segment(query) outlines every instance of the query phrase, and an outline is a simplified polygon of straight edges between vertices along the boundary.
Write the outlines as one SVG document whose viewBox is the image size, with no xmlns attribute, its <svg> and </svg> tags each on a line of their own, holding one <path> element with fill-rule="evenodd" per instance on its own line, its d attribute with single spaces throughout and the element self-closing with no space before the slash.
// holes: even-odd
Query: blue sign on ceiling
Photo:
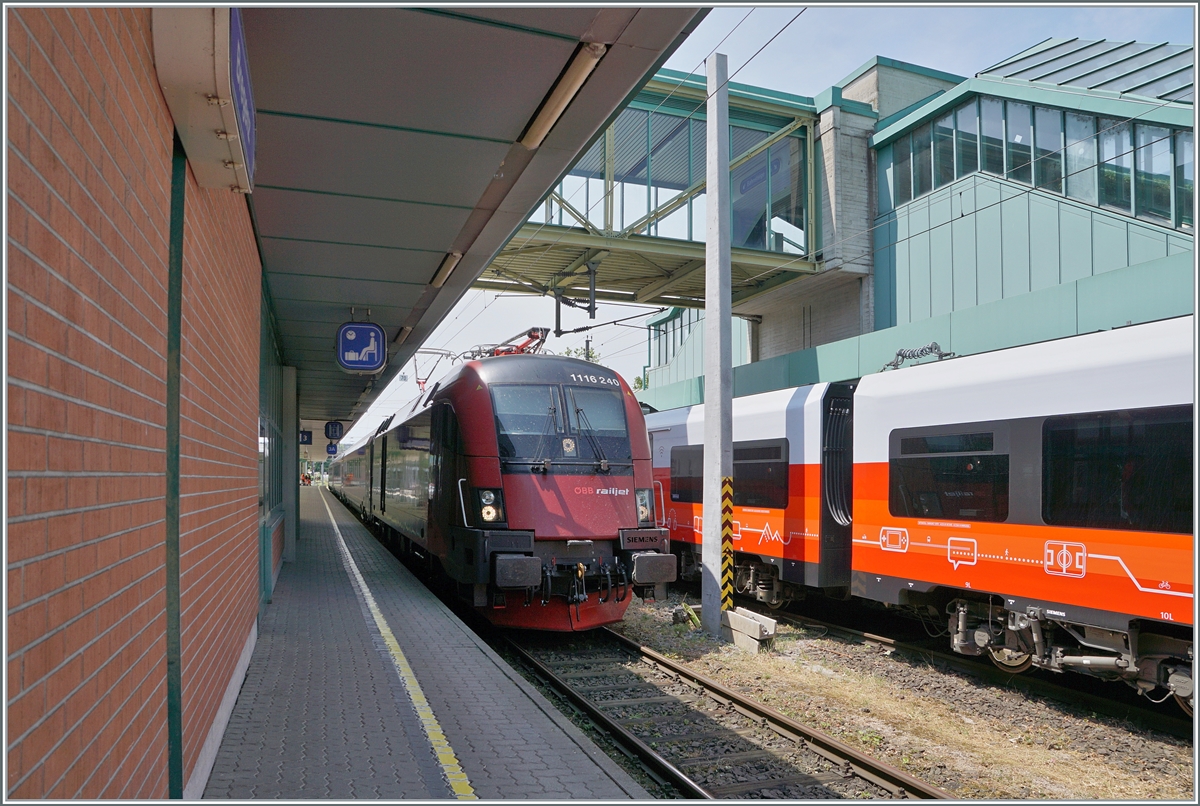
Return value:
<svg viewBox="0 0 1200 806">
<path fill-rule="evenodd" d="M 337 454 L 338 449 L 337 445 L 331 442 L 327 446 L 327 454 L 332 456 Z"/>
<path fill-rule="evenodd" d="M 230 80 L 232 88 L 233 99 L 245 162 L 248 181 L 252 186 L 255 167 L 255 109 L 252 93 L 247 55 L 240 9 L 233 7 L 230 11 Z"/>
<path fill-rule="evenodd" d="M 312 432 L 303 430 L 299 432 L 299 445 L 312 445 L 313 443 Z"/>
<path fill-rule="evenodd" d="M 382 327 L 376 324 L 364 322 L 349 322 L 340 326 L 337 332 L 336 347 L 336 355 L 339 366 L 346 372 L 357 374 L 376 374 L 385 367 L 387 358 L 387 347 L 385 331 Z"/>
<path fill-rule="evenodd" d="M 338 440 L 342 438 L 343 434 L 343 424 L 339 421 L 330 421 L 325 424 L 324 431 L 326 438 L 332 440 Z"/>
</svg>

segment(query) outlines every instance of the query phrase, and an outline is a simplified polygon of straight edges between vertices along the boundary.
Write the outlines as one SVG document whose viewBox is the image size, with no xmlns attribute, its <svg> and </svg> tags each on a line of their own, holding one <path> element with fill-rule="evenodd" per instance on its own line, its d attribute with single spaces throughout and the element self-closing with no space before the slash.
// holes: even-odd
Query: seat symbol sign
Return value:
<svg viewBox="0 0 1200 806">
<path fill-rule="evenodd" d="M 1085 544 L 1057 541 L 1046 541 L 1044 549 L 1044 568 L 1047 574 L 1072 577 L 1085 577 L 1087 550 Z"/>
<path fill-rule="evenodd" d="M 386 334 L 382 327 L 376 324 L 365 322 L 350 322 L 342 324 L 338 329 L 336 343 L 336 358 L 340 368 L 347 372 L 357 374 L 374 374 L 382 370 L 386 364 L 387 356 Z"/>
</svg>

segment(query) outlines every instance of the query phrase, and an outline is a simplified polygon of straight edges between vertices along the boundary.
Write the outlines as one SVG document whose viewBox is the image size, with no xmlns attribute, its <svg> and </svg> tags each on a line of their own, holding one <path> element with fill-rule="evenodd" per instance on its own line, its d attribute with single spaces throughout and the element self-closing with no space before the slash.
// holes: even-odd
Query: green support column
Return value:
<svg viewBox="0 0 1200 806">
<path fill-rule="evenodd" d="M 168 793 L 171 799 L 182 799 L 184 784 L 182 722 L 180 548 L 180 424 L 183 248 L 187 159 L 177 132 L 173 144 L 169 236 L 167 305 L 166 417 L 165 567 L 167 690 Z"/>
</svg>

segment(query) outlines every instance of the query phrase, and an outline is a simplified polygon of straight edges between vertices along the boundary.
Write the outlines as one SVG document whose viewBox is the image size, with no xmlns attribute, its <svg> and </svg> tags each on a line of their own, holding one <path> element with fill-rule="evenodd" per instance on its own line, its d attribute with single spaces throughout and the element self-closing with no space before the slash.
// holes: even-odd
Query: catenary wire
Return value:
<svg viewBox="0 0 1200 806">
<path fill-rule="evenodd" d="M 687 83 L 687 79 L 698 69 L 705 64 L 707 60 L 749 17 L 757 9 L 752 9 L 707 53 L 687 75 L 684 79 L 680 80 L 676 84 L 649 114 L 657 112 L 675 93 L 679 89 Z M 584 211 L 586 216 L 590 216 L 592 209 L 607 197 L 608 190 L 597 202 L 591 205 Z M 541 224 L 531 237 L 535 237 L 550 222 L 546 221 Z M 574 201 L 582 187 L 573 192 L 567 201 Z M 548 246 L 543 254 L 548 253 L 557 242 Z"/>
<path fill-rule="evenodd" d="M 910 234 L 893 242 L 889 245 L 904 243 L 913 238 L 926 234 L 975 214 L 1013 200 L 1042 187 L 1032 185 L 1008 197 L 981 207 L 977 207 L 968 213 L 962 211 L 959 216 L 929 227 L 922 231 Z M 1057 155 L 1065 156 L 1066 151 L 1072 146 L 1098 137 L 1105 132 L 1111 131 L 1134 121 L 1155 109 L 1160 108 L 1171 102 L 1165 102 L 1128 118 L 1121 119 L 1107 128 L 1097 130 L 1096 134 L 1067 144 L 1060 148 L 1043 154 L 1034 158 L 1027 164 L 1033 177 L 1035 162 Z M 1105 162 L 1110 162 L 1172 138 L 1172 133 L 1115 154 Z M 885 222 L 870 227 L 858 233 L 853 233 L 829 246 L 835 246 L 871 233 L 877 229 L 892 222 Z M 1098 170 L 1103 163 L 1095 163 L 1062 175 L 1063 182 L 1070 177 L 1087 171 Z M 748 282 L 797 262 L 798 258 L 749 278 Z M 871 254 L 864 252 L 843 259 L 847 262 Z M 623 354 L 632 347 L 608 354 L 610 358 Z M 972 174 L 973 182 L 981 178 L 981 172 L 977 171 Z M 983 177 L 989 175 L 983 172 Z M 822 249 L 829 248 L 823 245 Z"/>
<path fill-rule="evenodd" d="M 732 74 L 726 78 L 713 94 L 727 85 L 731 80 L 754 60 L 768 46 L 800 17 L 808 8 L 804 7 L 773 35 L 748 59 Z M 546 248 L 522 274 L 526 274 L 536 268 L 544 257 L 566 236 L 564 232 L 553 243 L 549 244 Z M 667 135 L 668 139 L 676 131 L 686 123 L 692 119 L 709 99 L 714 96 L 710 94 L 705 97 L 703 102 L 697 106 L 697 109 L 681 120 L 673 131 Z M 616 189 L 614 184 L 612 191 L 606 190 L 604 194 L 599 197 L 596 202 L 590 205 L 583 211 L 585 218 L 590 218 L 593 209 L 608 197 Z M 528 285 L 536 291 L 540 295 L 544 296 L 546 292 L 538 289 L 529 283 L 522 280 L 522 275 L 516 275 L 513 279 L 524 285 Z M 531 239 L 537 236 L 550 222 L 544 220 L 539 226 L 529 237 Z M 587 185 L 581 185 L 566 201 L 570 202 L 574 201 L 576 197 Z M 749 15 L 749 13 L 730 32 L 731 35 Z M 672 89 L 671 94 L 685 83 L 685 79 Z M 716 50 L 715 46 L 705 58 L 705 62 Z M 666 102 L 665 97 L 654 110 L 661 108 L 662 104 Z M 725 40 L 721 40 L 722 44 Z"/>
</svg>

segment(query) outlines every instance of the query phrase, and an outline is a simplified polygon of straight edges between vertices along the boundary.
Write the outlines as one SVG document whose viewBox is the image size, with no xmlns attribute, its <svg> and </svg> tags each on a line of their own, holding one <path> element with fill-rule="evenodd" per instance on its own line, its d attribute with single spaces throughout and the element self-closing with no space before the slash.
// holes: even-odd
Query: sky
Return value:
<svg viewBox="0 0 1200 806">
<path fill-rule="evenodd" d="M 882 56 L 968 77 L 1050 37 L 1193 44 L 1196 18 L 1192 6 L 1142 5 L 997 6 L 812 6 L 796 18 L 801 6 L 714 8 L 665 64 L 670 69 L 703 74 L 703 59 L 716 48 L 727 56 L 732 81 L 812 97 L 845 77 L 874 56 Z M 553 299 L 470 289 L 422 347 L 462 352 L 480 343 L 498 343 L 531 326 L 554 327 Z M 403 409 L 402 420 L 418 396 L 417 376 L 435 382 L 454 365 L 451 360 L 418 353 L 397 378 L 348 432 L 340 444 L 350 448 L 370 435 L 382 419 Z M 618 325 L 598 327 L 590 333 L 600 361 L 632 383 L 647 362 L 647 335 L 642 318 Z M 658 308 L 599 303 L 596 319 L 589 321 L 585 312 L 563 307 L 563 329 L 571 329 L 639 314 L 652 315 Z M 585 333 L 551 337 L 545 347 L 556 353 L 584 346 Z"/>
<path fill-rule="evenodd" d="M 755 53 L 803 7 L 757 8 L 730 34 L 750 9 L 746 7 L 714 8 L 666 63 L 667 68 L 702 74 L 702 60 L 729 33 L 719 50 L 729 57 L 730 80 L 811 97 L 841 80 L 876 55 L 969 77 L 1050 37 L 1191 44 L 1194 40 L 1194 8 L 1129 4 L 1120 6 L 1073 5 L 1045 6 L 810 7 L 756 57 Z"/>
</svg>

